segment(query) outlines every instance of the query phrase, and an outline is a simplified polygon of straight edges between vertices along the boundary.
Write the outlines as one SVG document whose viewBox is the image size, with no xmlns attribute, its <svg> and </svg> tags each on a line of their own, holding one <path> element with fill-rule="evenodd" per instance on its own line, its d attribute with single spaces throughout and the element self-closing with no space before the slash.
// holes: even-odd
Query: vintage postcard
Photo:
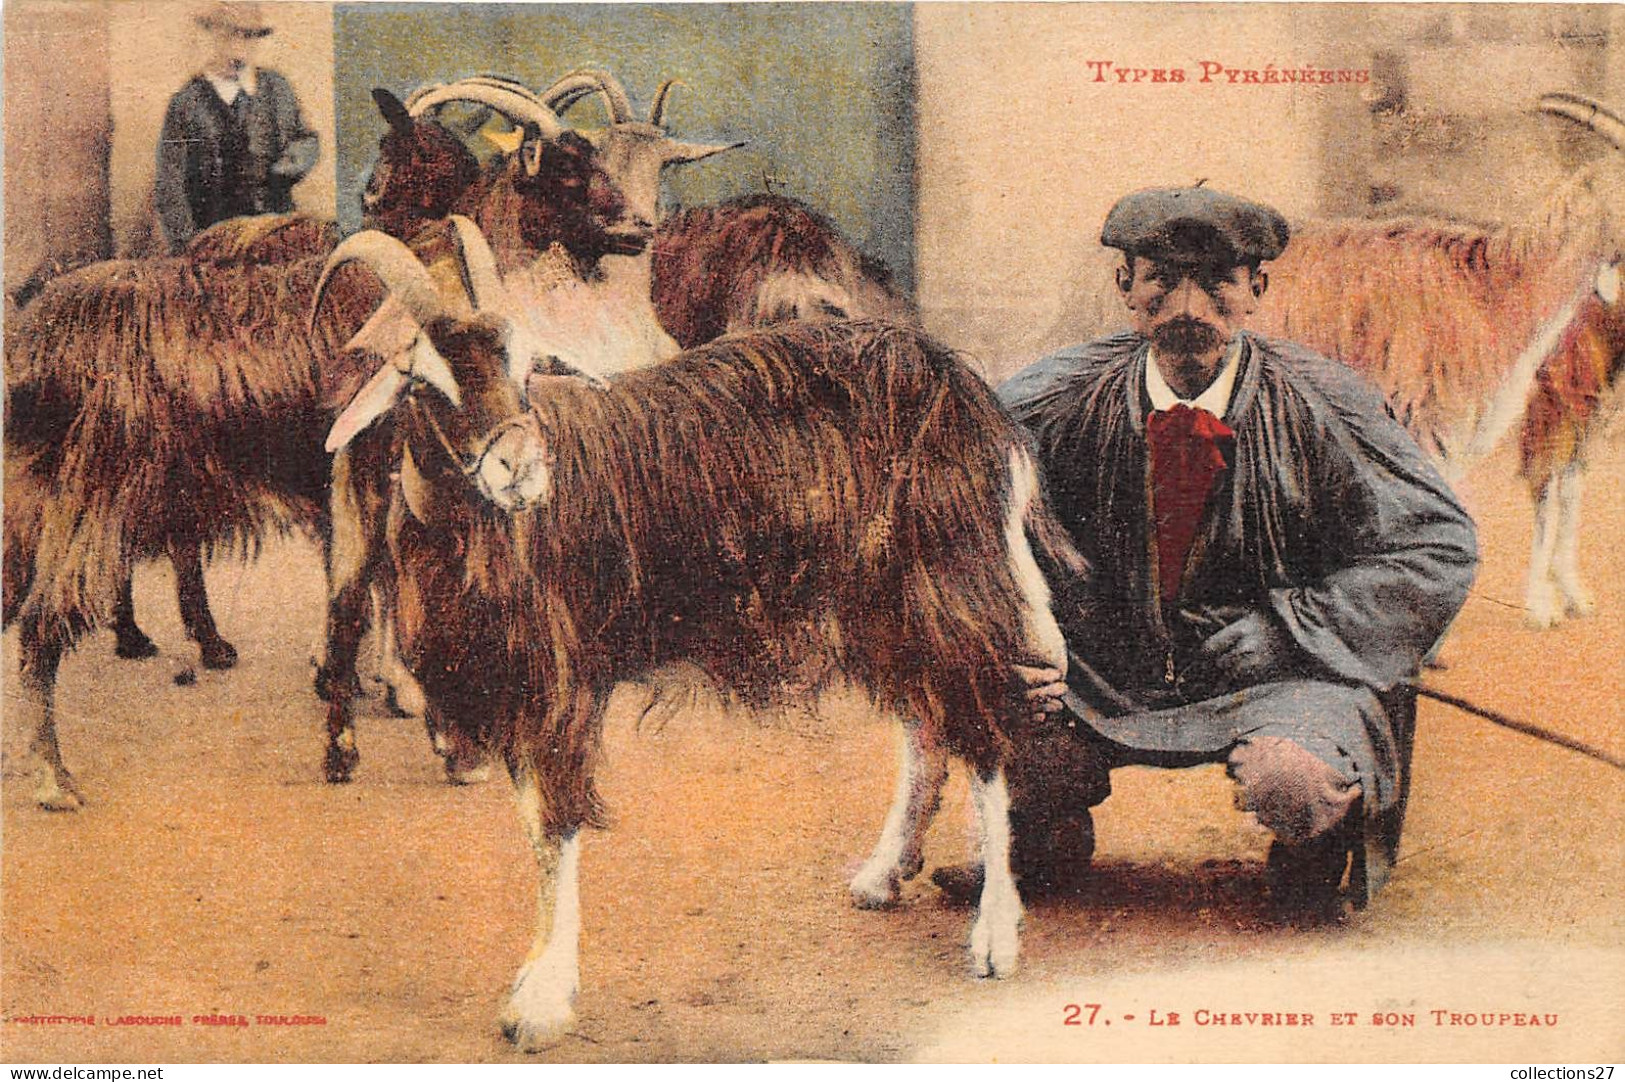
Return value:
<svg viewBox="0 0 1625 1082">
<path fill-rule="evenodd" d="M 639 1061 L 1475 1062 L 1583 1067 L 1625 1059 L 1625 716 L 1625 443 L 1617 413 L 1625 337 L 1625 7 L 1563 4 L 353 3 L 12 0 L 4 6 L 5 608 L 0 1060 L 22 1064 Z"/>
</svg>

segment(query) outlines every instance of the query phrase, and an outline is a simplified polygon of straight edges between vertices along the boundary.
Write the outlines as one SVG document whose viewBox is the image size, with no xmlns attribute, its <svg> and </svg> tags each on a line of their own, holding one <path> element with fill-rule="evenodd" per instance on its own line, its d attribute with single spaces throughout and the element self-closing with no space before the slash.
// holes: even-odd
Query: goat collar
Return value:
<svg viewBox="0 0 1625 1082">
<path fill-rule="evenodd" d="M 460 474 L 471 483 L 478 472 L 482 461 L 495 441 L 513 427 L 535 423 L 535 415 L 527 410 L 494 426 L 483 438 L 473 453 L 466 457 L 460 453 L 446 435 L 435 414 L 435 410 L 426 406 L 414 393 L 409 393 L 409 404 L 427 425 L 445 455 Z"/>
</svg>

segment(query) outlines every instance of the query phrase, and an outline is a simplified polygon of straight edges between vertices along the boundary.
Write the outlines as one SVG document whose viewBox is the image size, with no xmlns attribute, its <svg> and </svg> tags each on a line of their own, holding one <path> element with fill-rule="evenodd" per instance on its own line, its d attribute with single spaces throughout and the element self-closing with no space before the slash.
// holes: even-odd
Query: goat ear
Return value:
<svg viewBox="0 0 1625 1082">
<path fill-rule="evenodd" d="M 1611 306 L 1619 302 L 1621 291 L 1621 267 L 1620 262 L 1616 261 L 1603 266 L 1599 271 L 1595 281 L 1595 289 L 1598 295 L 1603 301 Z"/>
<path fill-rule="evenodd" d="M 743 141 L 723 144 L 693 144 L 668 141 L 664 156 L 664 164 L 678 164 L 698 161 L 734 149 L 744 147 L 747 143 Z"/>
<path fill-rule="evenodd" d="M 413 121 L 405 105 L 391 92 L 384 88 L 374 88 L 371 93 L 374 101 L 380 112 L 391 128 L 400 133 L 408 132 L 413 126 Z"/>
<path fill-rule="evenodd" d="M 341 413 L 329 432 L 324 448 L 330 455 L 348 446 L 358 435 L 397 403 L 408 384 L 408 376 L 390 363 L 381 368 L 362 388 Z"/>
</svg>

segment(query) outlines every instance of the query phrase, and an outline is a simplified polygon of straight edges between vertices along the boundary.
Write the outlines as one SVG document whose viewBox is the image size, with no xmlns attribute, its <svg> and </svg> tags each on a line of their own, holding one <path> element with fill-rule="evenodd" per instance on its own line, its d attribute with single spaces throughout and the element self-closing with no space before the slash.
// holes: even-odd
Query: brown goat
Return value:
<svg viewBox="0 0 1625 1082">
<path fill-rule="evenodd" d="M 785 674 L 779 665 L 815 639 L 880 706 L 908 719 L 903 781 L 879 845 L 851 885 L 857 905 L 889 905 L 921 865 L 920 845 L 953 752 L 970 764 L 988 872 L 970 947 L 976 973 L 1001 976 L 1015 966 L 1020 908 L 1008 867 L 1007 807 L 1001 762 L 1024 709 L 1010 665 L 1021 660 L 1065 667 L 1065 653 L 1028 535 L 1052 538 L 1025 438 L 985 385 L 950 353 L 911 330 L 872 323 L 802 324 L 720 340 L 664 364 L 619 375 L 602 387 L 556 379 L 524 412 L 507 380 L 501 328 L 431 323 L 436 372 L 380 373 L 335 427 L 332 447 L 401 400 L 401 490 L 390 514 L 389 541 L 397 572 L 402 653 L 422 682 L 432 713 L 507 765 L 543 876 L 538 936 L 504 1014 L 504 1029 L 524 1049 L 540 1049 L 570 1025 L 577 975 L 579 829 L 602 821 L 594 777 L 604 706 L 614 685 L 683 661 L 696 664 L 749 702 L 771 699 Z M 440 393 L 408 394 L 414 378 L 429 380 Z"/>
<path fill-rule="evenodd" d="M 887 270 L 852 246 L 829 220 L 797 200 L 778 195 L 758 194 L 685 210 L 661 223 L 653 245 L 653 301 L 662 324 L 682 348 L 691 348 L 731 332 L 800 319 L 839 320 L 870 318 L 898 322 L 916 322 L 911 308 L 893 291 Z"/>
<path fill-rule="evenodd" d="M 366 280 L 339 290 L 340 299 L 309 332 L 304 323 L 321 269 L 320 260 L 261 266 L 203 264 L 179 258 L 98 264 L 52 282 L 8 332 L 5 524 L 5 622 L 22 624 L 24 694 L 35 728 L 34 749 L 43 763 L 37 797 L 48 808 L 77 808 L 83 800 L 62 760 L 55 730 L 53 699 L 57 663 L 80 635 L 116 614 L 134 562 L 166 554 L 177 566 L 187 633 L 205 647 L 204 659 L 229 662 L 234 653 L 215 628 L 203 592 L 201 552 L 250 551 L 266 533 L 304 526 L 329 541 L 329 463 L 319 448 L 333 414 L 329 394 L 349 393 L 365 375 L 347 378 L 345 345 L 383 296 Z M 537 174 L 581 180 L 525 213 L 538 242 L 556 225 L 561 254 L 575 266 L 624 243 L 622 204 L 588 152 L 545 142 L 529 152 Z M 330 591 L 326 687 L 354 684 L 355 653 L 368 604 L 369 537 L 381 535 L 381 526 L 346 519 L 331 570 L 340 573 Z M 388 458 L 346 465 L 345 511 L 381 513 Z M 329 778 L 347 779 L 355 752 L 334 742 L 327 753 Z"/>
</svg>

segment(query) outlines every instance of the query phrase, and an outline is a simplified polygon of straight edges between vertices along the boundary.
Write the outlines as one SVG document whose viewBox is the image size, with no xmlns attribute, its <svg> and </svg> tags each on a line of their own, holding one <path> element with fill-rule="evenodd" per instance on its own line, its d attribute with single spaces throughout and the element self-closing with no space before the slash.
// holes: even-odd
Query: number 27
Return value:
<svg viewBox="0 0 1625 1082">
<path fill-rule="evenodd" d="M 1063 1008 L 1065 1016 L 1062 1024 L 1070 1026 L 1094 1025 L 1101 1008 L 1101 1004 L 1068 1004 Z M 1087 1021 L 1080 1020 L 1083 1010 L 1089 1011 Z"/>
</svg>

